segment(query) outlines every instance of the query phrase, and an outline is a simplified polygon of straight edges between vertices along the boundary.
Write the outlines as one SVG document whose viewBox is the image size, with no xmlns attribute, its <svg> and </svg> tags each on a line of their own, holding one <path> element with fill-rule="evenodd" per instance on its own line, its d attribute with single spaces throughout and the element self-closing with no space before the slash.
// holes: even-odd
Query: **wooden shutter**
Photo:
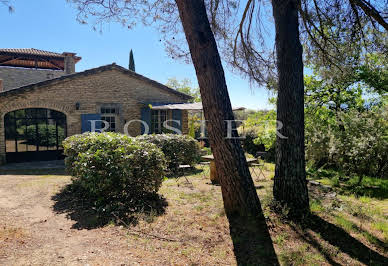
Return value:
<svg viewBox="0 0 388 266">
<path fill-rule="evenodd" d="M 147 123 L 147 124 L 149 128 L 149 132 L 148 132 L 150 135 L 151 125 L 151 109 L 148 107 L 143 107 L 141 110 L 141 120 Z M 143 134 L 145 133 L 145 129 L 143 124 L 141 124 L 141 134 Z"/>
<path fill-rule="evenodd" d="M 87 132 L 91 132 L 91 124 L 90 120 L 101 120 L 101 115 L 99 114 L 81 114 L 81 131 L 82 133 Z M 97 121 L 95 125 L 96 125 L 96 130 L 100 130 L 101 128 L 101 121 Z"/>
</svg>

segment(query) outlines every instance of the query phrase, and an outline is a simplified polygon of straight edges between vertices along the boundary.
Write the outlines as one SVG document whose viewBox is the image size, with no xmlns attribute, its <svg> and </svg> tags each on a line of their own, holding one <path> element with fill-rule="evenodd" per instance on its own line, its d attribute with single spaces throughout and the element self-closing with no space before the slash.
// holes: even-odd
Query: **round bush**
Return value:
<svg viewBox="0 0 388 266">
<path fill-rule="evenodd" d="M 73 176 L 73 182 L 83 188 L 92 198 L 96 200 L 96 205 L 101 207 L 117 202 L 122 202 L 136 200 L 151 193 L 157 192 L 161 185 L 164 177 L 166 164 L 164 155 L 161 150 L 151 143 L 140 142 L 130 137 L 121 134 L 113 133 L 84 133 L 86 134 L 72 136 L 68 138 L 63 142 L 64 152 L 66 156 L 66 165 L 68 169 Z"/>
<path fill-rule="evenodd" d="M 185 135 L 167 134 L 156 134 L 154 135 L 143 135 L 136 137 L 137 140 L 146 143 L 152 143 L 159 147 L 163 152 L 166 158 L 167 162 L 168 170 L 171 172 L 176 172 L 180 164 L 181 165 L 194 165 L 199 162 L 201 154 L 198 142 L 193 138 L 189 136 Z"/>
</svg>

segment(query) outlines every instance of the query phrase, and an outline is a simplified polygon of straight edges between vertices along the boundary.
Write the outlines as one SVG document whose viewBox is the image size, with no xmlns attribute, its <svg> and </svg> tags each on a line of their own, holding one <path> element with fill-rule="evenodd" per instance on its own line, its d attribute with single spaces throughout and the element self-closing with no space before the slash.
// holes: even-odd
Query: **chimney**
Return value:
<svg viewBox="0 0 388 266">
<path fill-rule="evenodd" d="M 1 80 L 0 78 L 0 92 L 4 91 L 3 82 L 2 78 Z"/>
<path fill-rule="evenodd" d="M 64 52 L 63 55 L 65 56 L 64 61 L 64 70 L 65 74 L 71 74 L 75 73 L 75 57 L 76 53 L 66 52 Z"/>
</svg>

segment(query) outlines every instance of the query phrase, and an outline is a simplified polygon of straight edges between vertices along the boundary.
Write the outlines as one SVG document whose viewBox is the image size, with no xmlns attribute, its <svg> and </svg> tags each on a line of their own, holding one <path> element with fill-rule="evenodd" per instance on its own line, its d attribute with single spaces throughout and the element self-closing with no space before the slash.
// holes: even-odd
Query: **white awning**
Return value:
<svg viewBox="0 0 388 266">
<path fill-rule="evenodd" d="M 156 110 L 202 110 L 202 102 L 199 102 L 195 103 L 190 103 L 172 104 L 160 105 L 156 106 L 152 106 L 151 109 Z M 246 108 L 242 107 L 232 107 L 233 111 L 243 110 Z"/>
</svg>

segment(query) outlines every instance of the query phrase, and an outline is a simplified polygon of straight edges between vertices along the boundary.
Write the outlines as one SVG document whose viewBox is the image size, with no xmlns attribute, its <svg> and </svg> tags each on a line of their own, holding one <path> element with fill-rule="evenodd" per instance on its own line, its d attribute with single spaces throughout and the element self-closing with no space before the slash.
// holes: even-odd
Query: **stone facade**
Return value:
<svg viewBox="0 0 388 266">
<path fill-rule="evenodd" d="M 0 67 L 0 77 L 3 81 L 3 91 L 6 91 L 12 89 L 47 80 L 59 77 L 65 75 L 65 72 L 60 70 L 31 69 L 26 68 L 6 67 Z"/>
<path fill-rule="evenodd" d="M 185 103 L 190 97 L 167 88 L 160 84 L 150 80 L 137 74 L 132 74 L 127 70 L 115 65 L 110 65 L 43 82 L 13 90 L 0 93 L 0 163 L 5 163 L 5 143 L 4 120 L 5 114 L 11 111 L 27 108 L 46 108 L 56 110 L 65 114 L 67 119 L 67 136 L 81 133 L 81 114 L 100 113 L 101 106 L 111 104 L 119 107 L 118 122 L 116 128 L 123 133 L 123 127 L 126 122 L 132 120 L 141 120 L 141 109 L 153 102 L 176 103 Z M 141 123 L 132 123 L 128 129 L 128 133 L 133 136 L 141 134 Z M 182 111 L 182 133 L 188 134 L 188 116 L 187 111 Z"/>
</svg>

